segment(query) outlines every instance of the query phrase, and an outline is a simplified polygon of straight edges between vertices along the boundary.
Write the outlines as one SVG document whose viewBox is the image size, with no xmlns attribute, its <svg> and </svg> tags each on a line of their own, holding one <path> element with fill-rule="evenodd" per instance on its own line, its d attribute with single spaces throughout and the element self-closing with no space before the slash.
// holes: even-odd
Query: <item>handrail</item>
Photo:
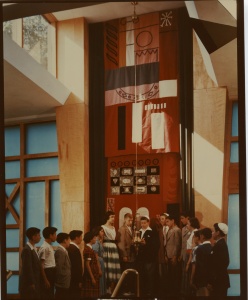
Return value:
<svg viewBox="0 0 248 300">
<path fill-rule="evenodd" d="M 122 284 L 124 279 L 129 272 L 134 272 L 136 275 L 137 280 L 136 289 L 137 289 L 136 294 L 137 294 L 136 297 L 139 297 L 139 274 L 137 270 L 133 269 L 127 269 L 122 273 L 121 277 L 118 282 L 111 296 L 111 298 L 117 297 L 116 296 Z"/>
</svg>

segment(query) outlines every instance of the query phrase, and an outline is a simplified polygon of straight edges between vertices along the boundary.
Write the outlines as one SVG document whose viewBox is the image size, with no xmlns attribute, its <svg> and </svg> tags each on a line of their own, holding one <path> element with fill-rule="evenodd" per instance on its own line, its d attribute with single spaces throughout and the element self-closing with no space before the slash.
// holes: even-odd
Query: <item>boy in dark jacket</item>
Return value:
<svg viewBox="0 0 248 300">
<path fill-rule="evenodd" d="M 40 229 L 33 227 L 27 228 L 26 235 L 29 240 L 23 249 L 21 255 L 22 267 L 20 272 L 19 285 L 20 296 L 22 300 L 35 299 L 40 299 L 41 289 L 41 270 L 40 263 L 35 245 L 39 242 L 41 238 L 40 233 Z"/>
<path fill-rule="evenodd" d="M 197 289 L 196 292 L 196 296 L 210 296 L 210 292 L 208 284 L 211 277 L 211 258 L 212 246 L 210 242 L 210 240 L 212 237 L 212 232 L 210 228 L 203 228 L 200 232 L 200 239 L 202 244 L 198 246 L 197 250 L 196 251 L 195 274 L 194 279 L 194 283 Z"/>
</svg>

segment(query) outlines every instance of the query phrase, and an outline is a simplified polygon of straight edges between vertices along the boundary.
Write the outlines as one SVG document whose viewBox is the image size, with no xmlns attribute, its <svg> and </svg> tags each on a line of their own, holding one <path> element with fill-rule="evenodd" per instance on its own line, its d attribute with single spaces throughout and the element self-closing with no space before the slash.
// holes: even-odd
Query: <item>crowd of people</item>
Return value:
<svg viewBox="0 0 248 300">
<path fill-rule="evenodd" d="M 42 232 L 45 241 L 37 251 L 36 245 L 41 241 L 40 229 L 33 227 L 27 229 L 26 234 L 28 241 L 21 253 L 21 264 L 19 288 L 21 299 L 60 299 L 87 299 L 106 298 L 111 296 L 124 270 L 130 269 L 138 271 L 128 273 L 120 289 L 118 296 L 127 298 L 135 296 L 137 288 L 135 278 L 139 273 L 139 295 L 143 298 L 161 298 L 176 297 L 180 299 L 196 296 L 212 296 L 219 300 L 225 298 L 230 284 L 227 270 L 229 263 L 229 255 L 225 238 L 228 232 L 228 226 L 223 223 L 215 223 L 212 229 L 200 226 L 198 219 L 190 216 L 188 212 L 182 212 L 180 216 L 181 224 L 177 225 L 175 217 L 166 213 L 162 213 L 151 219 L 146 215 L 134 219 L 130 213 L 125 214 L 123 224 L 116 232 L 115 225 L 115 213 L 109 210 L 105 215 L 105 221 L 103 225 L 94 228 L 85 234 L 80 230 L 73 230 L 69 233 L 61 232 L 57 234 L 57 227 L 45 227 Z M 54 248 L 52 244 L 57 240 L 58 246 Z M 82 240 L 84 244 L 82 249 Z"/>
</svg>

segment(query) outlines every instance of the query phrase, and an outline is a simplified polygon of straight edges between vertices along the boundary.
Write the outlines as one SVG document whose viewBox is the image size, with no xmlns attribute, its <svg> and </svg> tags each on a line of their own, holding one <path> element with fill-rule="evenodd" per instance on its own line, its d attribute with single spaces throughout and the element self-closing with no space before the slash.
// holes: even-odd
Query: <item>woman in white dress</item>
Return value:
<svg viewBox="0 0 248 300">
<path fill-rule="evenodd" d="M 104 237 L 103 242 L 104 252 L 103 256 L 105 269 L 106 284 L 109 292 L 111 295 L 121 275 L 121 271 L 119 257 L 118 249 L 116 243 L 116 231 L 114 226 L 115 214 L 113 211 L 107 211 L 105 215 L 105 219 L 106 223 L 100 226 L 104 229 Z"/>
</svg>

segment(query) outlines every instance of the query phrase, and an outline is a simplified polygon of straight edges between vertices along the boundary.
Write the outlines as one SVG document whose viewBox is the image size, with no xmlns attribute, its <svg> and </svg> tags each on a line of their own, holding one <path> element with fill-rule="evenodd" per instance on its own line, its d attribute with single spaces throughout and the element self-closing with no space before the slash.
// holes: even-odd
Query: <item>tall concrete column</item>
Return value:
<svg viewBox="0 0 248 300">
<path fill-rule="evenodd" d="M 82 103 L 76 103 L 57 108 L 56 115 L 58 143 L 59 160 L 60 184 L 63 231 L 68 232 L 74 229 L 79 229 L 85 231 L 89 230 L 89 170 L 88 131 L 88 107 Z"/>
<path fill-rule="evenodd" d="M 89 145 L 88 94 L 88 27 L 84 18 L 73 19 L 57 22 L 57 78 L 72 92 L 63 106 L 56 109 L 56 115 L 59 156 L 60 184 L 62 215 L 62 226 L 64 231 L 68 232 L 74 229 L 79 229 L 85 232 L 89 229 Z"/>
</svg>

